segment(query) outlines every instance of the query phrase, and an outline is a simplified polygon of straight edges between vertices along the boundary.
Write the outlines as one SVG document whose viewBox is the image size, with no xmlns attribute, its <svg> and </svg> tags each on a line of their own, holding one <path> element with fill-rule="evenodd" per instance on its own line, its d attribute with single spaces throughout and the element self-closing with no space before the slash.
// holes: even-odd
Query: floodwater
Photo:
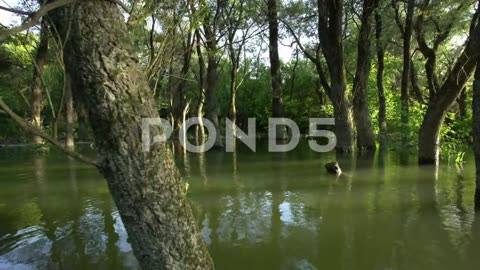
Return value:
<svg viewBox="0 0 480 270">
<path fill-rule="evenodd" d="M 464 168 L 445 163 L 436 169 L 432 167 L 420 168 L 415 164 L 415 157 L 394 152 L 378 153 L 368 157 L 337 157 L 333 154 L 321 154 L 310 151 L 307 145 L 303 145 L 290 153 L 267 153 L 266 147 L 259 146 L 256 154 L 242 147 L 235 153 L 214 152 L 203 154 L 176 154 L 179 169 L 189 185 L 189 195 L 200 228 L 218 270 L 345 269 L 385 270 L 396 269 L 477 269 L 480 262 L 480 216 L 476 217 L 473 208 L 474 186 L 474 161 L 468 158 Z M 127 235 L 110 196 L 105 182 L 95 169 L 69 159 L 60 154 L 37 156 L 15 149 L 1 149 L 0 154 L 0 269 L 139 269 L 128 242 Z M 322 164 L 333 160 L 339 160 L 345 174 L 339 178 L 326 174 Z"/>
</svg>

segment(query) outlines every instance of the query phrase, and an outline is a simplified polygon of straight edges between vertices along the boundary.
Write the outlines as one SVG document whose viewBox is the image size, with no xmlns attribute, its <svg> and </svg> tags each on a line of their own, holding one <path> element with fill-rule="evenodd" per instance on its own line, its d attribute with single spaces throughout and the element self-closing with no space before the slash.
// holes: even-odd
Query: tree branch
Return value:
<svg viewBox="0 0 480 270">
<path fill-rule="evenodd" d="M 50 11 L 68 4 L 75 2 L 77 0 L 57 0 L 57 1 L 43 5 L 38 11 L 30 15 L 27 21 L 20 25 L 0 32 L 0 42 L 6 39 L 10 36 L 17 33 L 21 32 L 37 24 L 41 18 L 45 15 Z"/>
<path fill-rule="evenodd" d="M 7 12 L 15 13 L 20 15 L 24 15 L 31 16 L 32 14 L 32 12 L 25 11 L 11 8 L 6 7 L 2 6 L 0 6 L 0 10 L 9 11 Z"/>
<path fill-rule="evenodd" d="M 97 166 L 96 162 L 74 151 L 68 149 L 56 140 L 51 137 L 38 129 L 34 127 L 26 121 L 21 117 L 16 114 L 5 104 L 0 97 L 0 109 L 16 122 L 19 127 L 25 131 L 31 134 L 41 137 L 71 157 L 85 163 L 93 166 Z"/>
</svg>

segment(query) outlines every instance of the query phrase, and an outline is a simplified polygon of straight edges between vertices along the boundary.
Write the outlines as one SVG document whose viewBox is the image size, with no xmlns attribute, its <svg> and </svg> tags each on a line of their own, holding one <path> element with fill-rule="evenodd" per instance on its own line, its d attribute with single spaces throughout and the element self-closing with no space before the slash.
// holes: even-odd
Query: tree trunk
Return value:
<svg viewBox="0 0 480 270">
<path fill-rule="evenodd" d="M 230 72 L 231 81 L 230 82 L 230 110 L 229 117 L 233 124 L 236 124 L 236 116 L 237 112 L 236 107 L 236 103 L 237 83 L 237 74 L 238 76 L 237 62 L 235 61 L 231 61 L 231 65 L 232 65 Z"/>
<path fill-rule="evenodd" d="M 283 104 L 281 91 L 282 83 L 281 75 L 280 70 L 280 61 L 278 49 L 279 30 L 278 29 L 278 19 L 277 0 L 268 0 L 267 5 L 268 11 L 269 33 L 269 46 L 270 68 L 271 74 L 272 92 L 273 96 L 272 101 L 272 117 L 277 118 L 283 117 Z M 287 131 L 285 126 L 277 126 L 276 135 L 277 133 L 277 139 L 282 140 L 287 140 Z"/>
<path fill-rule="evenodd" d="M 42 94 L 42 78 L 45 65 L 47 61 L 48 43 L 48 29 L 46 20 L 42 20 L 40 34 L 40 39 L 35 58 L 33 74 L 33 79 L 31 105 L 32 111 L 31 113 L 32 125 L 41 130 L 42 128 L 42 118 L 41 113 L 43 108 L 42 101 L 43 101 Z M 37 136 L 33 136 L 32 140 L 33 144 L 38 145 L 43 144 L 43 139 Z"/>
<path fill-rule="evenodd" d="M 150 152 L 142 152 L 142 118 L 159 118 L 156 106 L 143 71 L 137 59 L 122 15 L 115 3 L 107 1 L 83 1 L 76 4 L 57 9 L 49 14 L 64 39 L 69 31 L 65 56 L 66 64 L 71 73 L 88 111 L 90 121 L 94 132 L 97 155 L 98 169 L 105 177 L 128 234 L 135 255 L 143 269 L 213 269 L 213 264 L 200 235 L 188 201 L 185 195 L 184 185 L 175 166 L 172 156 L 165 143 L 153 145 Z M 160 135 L 162 131 L 160 127 L 151 127 L 152 136 Z"/>
<path fill-rule="evenodd" d="M 215 32 L 208 26 L 205 27 L 207 54 L 207 63 L 208 61 L 207 69 L 206 82 L 205 105 L 205 117 L 213 123 L 216 129 L 217 133 L 215 143 L 215 147 L 222 148 L 224 147 L 222 137 L 220 134 L 219 110 L 216 93 L 217 87 L 218 72 L 217 47 L 217 38 Z"/>
<path fill-rule="evenodd" d="M 182 67 L 179 80 L 174 90 L 175 92 L 173 96 L 173 115 L 175 119 L 176 126 L 174 132 L 178 134 L 178 131 L 182 128 L 184 121 L 184 114 L 186 107 L 186 98 L 185 89 L 187 77 L 190 70 L 191 63 L 191 59 L 193 48 L 191 30 L 188 34 L 186 39 L 183 44 Z"/>
<path fill-rule="evenodd" d="M 403 36 L 403 65 L 401 85 L 401 120 L 406 132 L 409 121 L 409 81 L 410 77 L 411 57 L 411 44 L 413 25 L 413 21 L 415 4 L 415 0 L 408 0 L 407 7 L 407 12 Z M 407 137 L 404 135 L 404 142 L 406 142 Z"/>
<path fill-rule="evenodd" d="M 387 136 L 386 110 L 386 101 L 384 85 L 384 76 L 385 64 L 384 66 L 385 51 L 382 40 L 383 33 L 383 22 L 381 14 L 378 8 L 378 0 L 377 1 L 377 9 L 375 14 L 376 30 L 376 40 L 377 62 L 377 77 L 376 75 L 377 83 L 377 87 L 379 103 L 379 109 L 378 122 L 380 134 L 379 133 L 379 138 L 381 142 L 386 142 Z"/>
<path fill-rule="evenodd" d="M 422 125 L 419 134 L 419 164 L 434 164 L 438 163 L 439 159 L 440 130 L 445 118 L 446 114 L 451 106 L 458 97 L 468 79 L 469 79 L 475 67 L 477 61 L 480 57 L 478 50 L 480 46 L 480 28 L 477 24 L 468 39 L 464 50 L 456 61 L 451 71 L 448 73 L 445 81 L 431 101 L 424 117 Z"/>
<path fill-rule="evenodd" d="M 473 128 L 474 146 L 474 150 L 476 166 L 476 181 L 475 204 L 475 209 L 480 212 L 480 62 L 478 62 L 476 67 L 475 78 L 473 85 L 473 100 L 472 104 L 473 116 Z"/>
<path fill-rule="evenodd" d="M 371 46 L 370 37 L 372 25 L 372 15 L 375 8 L 375 0 L 363 0 L 363 9 L 361 23 L 358 40 L 358 50 L 356 74 L 353 84 L 353 110 L 356 127 L 357 137 L 357 148 L 361 149 L 372 150 L 376 148 L 369 110 L 368 103 L 368 83 L 370 71 L 371 59 Z"/>
<path fill-rule="evenodd" d="M 66 72 L 66 76 L 65 81 L 66 79 L 65 100 L 65 147 L 70 150 L 73 150 L 75 146 L 74 147 L 74 142 L 73 121 L 74 123 L 73 114 L 73 97 L 72 93 L 74 85 L 71 76 L 68 72 Z"/>
<path fill-rule="evenodd" d="M 86 110 L 84 106 L 84 105 L 79 102 L 78 103 L 78 98 L 75 98 L 75 99 L 74 103 L 76 108 L 77 122 L 78 123 L 77 138 L 79 142 L 86 142 L 89 140 L 88 135 L 88 126 L 87 128 L 88 123 L 88 119 Z M 79 91 L 74 91 L 77 92 Z"/>
<path fill-rule="evenodd" d="M 337 139 L 337 144 L 336 148 L 337 152 L 349 152 L 353 151 L 353 124 L 349 101 L 347 94 L 343 44 L 343 26 L 344 4 L 343 0 L 328 1 L 324 0 L 317 0 L 318 24 L 317 23 L 318 31 L 317 32 L 323 55 L 327 63 L 331 84 L 329 88 L 327 84 L 321 67 L 321 63 L 317 61 L 316 65 L 319 76 L 333 104 L 334 109 L 335 127 L 335 131 Z"/>
<path fill-rule="evenodd" d="M 203 109 L 205 101 L 205 92 L 206 84 L 205 71 L 206 69 L 201 46 L 201 40 L 200 31 L 196 29 L 195 33 L 196 41 L 196 51 L 198 59 L 199 71 L 199 95 L 196 108 L 196 113 L 198 118 L 202 120 L 203 114 Z M 202 123 L 199 123 L 196 128 L 196 137 L 197 143 L 204 139 L 205 135 L 205 131 Z"/>
<path fill-rule="evenodd" d="M 337 144 L 336 148 L 337 152 L 342 153 L 347 153 L 353 151 L 353 121 L 350 108 L 348 102 L 346 94 L 346 80 L 344 70 L 342 73 L 338 73 L 338 76 L 332 76 L 332 84 L 331 88 L 332 92 L 332 96 L 331 100 L 333 104 L 334 109 L 335 127 L 335 132 L 337 139 Z M 343 67 L 340 69 L 343 70 Z"/>
<path fill-rule="evenodd" d="M 461 91 L 460 95 L 457 100 L 459 107 L 459 111 L 460 119 L 462 120 L 466 120 L 467 118 L 467 106 L 466 102 L 467 98 L 467 89 L 465 88 Z"/>
</svg>

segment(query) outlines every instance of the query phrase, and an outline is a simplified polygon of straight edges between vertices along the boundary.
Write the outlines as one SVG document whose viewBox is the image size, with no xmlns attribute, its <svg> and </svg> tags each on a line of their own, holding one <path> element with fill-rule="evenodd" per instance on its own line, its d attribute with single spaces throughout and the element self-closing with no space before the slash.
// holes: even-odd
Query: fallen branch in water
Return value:
<svg viewBox="0 0 480 270">
<path fill-rule="evenodd" d="M 56 147 L 71 157 L 85 163 L 93 166 L 97 166 L 96 162 L 72 150 L 68 149 L 59 142 L 35 127 L 13 112 L 3 101 L 0 96 L 0 109 L 8 115 L 12 119 L 17 123 L 20 128 L 29 133 L 37 136 L 42 138 Z"/>
</svg>

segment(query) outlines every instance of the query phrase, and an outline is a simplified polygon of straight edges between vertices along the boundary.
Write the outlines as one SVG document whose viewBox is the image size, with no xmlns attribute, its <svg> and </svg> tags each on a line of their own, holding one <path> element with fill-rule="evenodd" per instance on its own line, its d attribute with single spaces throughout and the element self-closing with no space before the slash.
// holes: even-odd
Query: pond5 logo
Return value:
<svg viewBox="0 0 480 270">
<path fill-rule="evenodd" d="M 194 117 L 186 120 L 178 131 L 178 137 L 181 144 L 188 152 L 197 153 L 201 153 L 206 152 L 212 149 L 220 139 L 214 124 L 209 120 L 205 118 Z M 298 125 L 292 120 L 287 118 L 269 118 L 268 123 L 268 152 L 289 152 L 296 148 L 300 140 L 301 136 Z M 319 126 L 334 126 L 336 121 L 332 118 L 309 118 L 309 132 L 308 137 L 310 138 L 309 145 L 313 151 L 323 153 L 332 151 L 336 147 L 337 139 L 335 135 L 332 131 L 319 129 Z M 174 132 L 171 124 L 168 120 L 160 118 L 144 118 L 142 121 L 142 148 L 143 152 L 149 152 L 153 144 L 166 142 Z M 226 122 L 225 141 L 225 147 L 226 152 L 234 152 L 236 139 L 240 140 L 254 152 L 256 152 L 256 118 L 248 118 L 248 131 L 244 132 L 230 120 L 227 117 Z M 187 136 L 188 130 L 194 126 L 200 126 L 208 131 L 208 135 L 203 144 L 195 145 L 188 141 Z M 322 138 L 328 142 L 325 144 L 319 144 L 316 140 Z M 161 132 L 152 132 L 153 128 L 161 128 Z M 288 128 L 290 131 L 288 136 L 284 136 L 287 132 Z M 152 139 L 152 133 L 154 134 Z"/>
</svg>

